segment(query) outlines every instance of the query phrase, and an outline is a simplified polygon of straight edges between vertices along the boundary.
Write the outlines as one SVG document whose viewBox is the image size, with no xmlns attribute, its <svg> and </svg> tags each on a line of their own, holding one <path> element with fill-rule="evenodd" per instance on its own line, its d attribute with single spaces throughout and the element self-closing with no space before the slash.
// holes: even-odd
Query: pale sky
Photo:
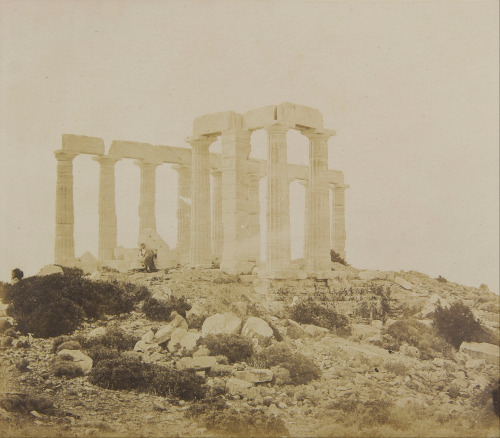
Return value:
<svg viewBox="0 0 500 438">
<path fill-rule="evenodd" d="M 499 292 L 499 10 L 498 1 L 348 1 L 132 1 L 0 0 L 0 127 L 1 167 L 0 280 L 9 280 L 11 269 L 18 267 L 33 276 L 41 266 L 53 262 L 54 250 L 56 161 L 52 153 L 61 147 L 61 135 L 67 133 L 103 137 L 108 148 L 113 139 L 140 141 L 158 145 L 185 146 L 195 118 L 208 113 L 229 110 L 240 112 L 287 101 L 316 108 L 323 112 L 325 127 L 338 132 L 329 142 L 329 167 L 343 171 L 350 188 L 346 194 L 347 262 L 358 268 L 418 271 L 475 287 L 482 283 Z M 87 155 L 74 159 L 76 256 L 88 251 L 97 256 L 97 209 L 98 165 Z M 126 159 L 117 164 L 118 244 L 134 248 L 138 235 L 139 169 Z M 171 246 L 175 246 L 177 182 L 170 165 L 162 165 L 157 172 L 157 230 Z M 292 184 L 292 250 L 295 257 L 302 255 L 303 193 Z M 307 139 L 294 131 L 288 135 L 290 162 L 307 164 Z M 253 157 L 266 158 L 265 134 L 261 130 L 252 135 Z"/>
</svg>

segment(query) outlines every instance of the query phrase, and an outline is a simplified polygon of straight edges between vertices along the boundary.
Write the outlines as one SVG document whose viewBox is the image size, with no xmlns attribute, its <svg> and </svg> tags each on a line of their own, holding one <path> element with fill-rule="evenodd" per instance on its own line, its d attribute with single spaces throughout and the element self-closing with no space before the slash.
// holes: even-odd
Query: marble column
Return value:
<svg viewBox="0 0 500 438">
<path fill-rule="evenodd" d="M 332 214 L 331 237 L 331 248 L 345 260 L 346 255 L 345 248 L 346 235 L 345 222 L 345 191 L 349 186 L 345 185 L 329 184 L 332 191 Z"/>
<path fill-rule="evenodd" d="M 138 210 L 140 222 L 139 227 L 139 240 L 146 229 L 152 229 L 156 231 L 155 202 L 156 194 L 156 168 L 160 163 L 153 163 L 141 160 L 138 161 L 133 162 L 140 167 L 141 174 L 140 195 L 139 207 Z"/>
<path fill-rule="evenodd" d="M 115 199 L 115 164 L 119 159 L 109 156 L 103 155 L 92 158 L 100 164 L 99 189 L 99 202 L 98 206 L 99 222 L 99 238 L 98 259 L 101 261 L 114 260 L 114 250 L 117 245 L 117 221 Z"/>
<path fill-rule="evenodd" d="M 290 236 L 289 191 L 286 133 L 290 127 L 280 124 L 275 124 L 265 127 L 268 137 L 267 182 L 267 203 L 266 226 L 267 232 L 266 255 L 266 275 L 271 276 L 279 276 L 279 272 L 289 270 L 291 261 Z"/>
<path fill-rule="evenodd" d="M 260 184 L 261 176 L 256 174 L 248 174 L 249 190 L 248 189 L 249 220 L 248 233 L 249 243 L 249 260 L 256 262 L 260 260 Z"/>
<path fill-rule="evenodd" d="M 210 188 L 209 165 L 209 146 L 216 140 L 215 136 L 188 137 L 187 142 L 192 146 L 192 162 L 191 169 L 192 173 L 191 184 L 191 231 L 190 264 L 194 267 L 211 267 L 211 228 L 210 205 Z"/>
<path fill-rule="evenodd" d="M 222 132 L 221 138 L 222 154 L 222 209 L 224 228 L 224 243 L 220 269 L 233 273 L 245 272 L 250 269 L 248 258 L 248 227 L 249 223 L 248 196 L 248 158 L 250 151 L 250 131 L 241 129 L 231 129 Z"/>
<path fill-rule="evenodd" d="M 191 216 L 191 167 L 188 165 L 176 165 L 172 168 L 178 172 L 178 186 L 177 209 L 177 247 L 178 259 L 180 263 L 188 263 L 190 259 L 190 238 Z"/>
<path fill-rule="evenodd" d="M 73 192 L 73 167 L 72 160 L 77 154 L 63 150 L 59 150 L 54 153 L 57 160 L 56 204 L 55 250 L 55 263 L 63 263 L 69 261 L 73 261 L 75 257 L 74 240 L 74 215 Z"/>
<path fill-rule="evenodd" d="M 221 260 L 224 237 L 224 230 L 222 216 L 222 171 L 214 169 L 211 172 L 213 180 L 212 205 L 211 238 L 211 243 L 212 259 L 216 259 Z"/>
<path fill-rule="evenodd" d="M 304 242 L 303 255 L 304 261 L 308 260 L 307 250 L 308 250 L 308 222 L 309 200 L 309 194 L 308 185 L 309 185 L 307 180 L 303 180 L 299 182 L 304 188 L 305 197 L 304 208 Z"/>
<path fill-rule="evenodd" d="M 329 202 L 328 167 L 328 138 L 334 133 L 329 131 L 303 131 L 303 134 L 309 138 L 309 161 L 308 214 L 307 221 L 308 225 L 307 240 L 307 256 L 306 265 L 307 269 L 314 271 L 322 271 L 329 270 L 331 264 L 329 243 L 330 225 Z"/>
</svg>

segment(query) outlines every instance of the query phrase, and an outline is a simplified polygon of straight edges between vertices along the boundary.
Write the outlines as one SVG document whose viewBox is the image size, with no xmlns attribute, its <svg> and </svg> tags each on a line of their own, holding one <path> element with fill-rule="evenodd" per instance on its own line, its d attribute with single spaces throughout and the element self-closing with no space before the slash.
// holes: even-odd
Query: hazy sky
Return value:
<svg viewBox="0 0 500 438">
<path fill-rule="evenodd" d="M 0 0 L 0 62 L 1 232 L 0 280 L 9 280 L 11 268 L 20 267 L 28 276 L 53 260 L 56 162 L 52 152 L 61 147 L 61 134 L 66 133 L 103 137 L 108 148 L 113 139 L 132 140 L 165 145 L 188 146 L 183 140 L 191 134 L 193 118 L 207 113 L 228 110 L 243 111 L 287 101 L 318 108 L 324 115 L 325 126 L 338 132 L 329 142 L 329 168 L 341 169 L 350 188 L 346 195 L 347 259 L 354 267 L 393 270 L 416 270 L 476 287 L 483 283 L 498 292 L 499 272 L 499 14 L 497 1 L 314 2 L 276 1 L 102 1 Z M 76 256 L 88 250 L 97 255 L 97 207 L 98 165 L 88 155 L 74 159 Z M 126 159 L 116 165 L 119 244 L 131 247 L 137 243 L 138 221 L 139 169 Z M 175 245 L 176 179 L 169 165 L 161 166 L 157 173 L 157 229 L 169 244 Z M 292 248 L 295 256 L 301 255 L 303 192 L 292 188 Z M 289 161 L 307 164 L 307 141 L 302 135 L 290 133 Z M 263 131 L 253 134 L 253 156 L 266 157 Z"/>
</svg>

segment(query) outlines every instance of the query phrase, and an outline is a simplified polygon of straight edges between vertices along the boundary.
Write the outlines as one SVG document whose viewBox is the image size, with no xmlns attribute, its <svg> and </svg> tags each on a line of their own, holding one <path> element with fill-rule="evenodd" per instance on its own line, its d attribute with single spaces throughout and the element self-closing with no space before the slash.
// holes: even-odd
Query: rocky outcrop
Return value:
<svg viewBox="0 0 500 438">
<path fill-rule="evenodd" d="M 255 338 L 261 342 L 265 342 L 269 340 L 273 335 L 273 330 L 266 321 L 260 318 L 256 317 L 249 317 L 242 329 L 241 335 L 251 338 Z"/>
</svg>

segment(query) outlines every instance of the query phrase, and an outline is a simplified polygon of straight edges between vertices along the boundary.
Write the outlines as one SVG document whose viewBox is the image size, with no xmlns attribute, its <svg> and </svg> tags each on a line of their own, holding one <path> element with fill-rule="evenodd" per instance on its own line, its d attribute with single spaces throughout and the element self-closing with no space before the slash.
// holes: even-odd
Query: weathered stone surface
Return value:
<svg viewBox="0 0 500 438">
<path fill-rule="evenodd" d="M 483 359 L 489 364 L 499 366 L 500 358 L 500 347 L 496 345 L 487 343 L 467 342 L 463 342 L 460 347 L 460 351 L 468 355 L 474 359 Z"/>
<path fill-rule="evenodd" d="M 394 282 L 407 290 L 411 290 L 413 287 L 413 285 L 409 282 L 400 277 L 396 276 Z"/>
<path fill-rule="evenodd" d="M 47 265 L 43 267 L 42 267 L 40 271 L 37 274 L 37 276 L 45 276 L 55 274 L 59 274 L 64 275 L 63 270 L 60 266 L 54 265 Z"/>
<path fill-rule="evenodd" d="M 246 129 L 253 130 L 260 129 L 269 124 L 275 121 L 276 105 L 271 105 L 249 111 L 243 114 L 243 124 Z"/>
<path fill-rule="evenodd" d="M 315 128 L 319 129 L 323 128 L 323 117 L 319 110 L 305 106 L 294 104 L 289 102 L 285 102 L 277 106 L 276 110 L 277 112 L 277 120 L 290 125 L 297 125 L 302 127 Z"/>
<path fill-rule="evenodd" d="M 273 372 L 268 369 L 257 369 L 251 368 L 253 369 L 247 369 L 243 371 L 239 371 L 235 372 L 235 377 L 242 380 L 252 383 L 261 383 L 268 382 L 272 381 L 273 377 Z"/>
<path fill-rule="evenodd" d="M 275 380 L 275 384 L 278 385 L 290 384 L 292 381 L 289 370 L 280 366 L 275 366 L 270 368 L 273 374 Z"/>
<path fill-rule="evenodd" d="M 184 357 L 180 359 L 176 362 L 176 368 L 180 370 L 185 369 L 208 370 L 216 366 L 216 358 L 212 356 L 198 356 L 193 358 L 189 357 Z"/>
<path fill-rule="evenodd" d="M 231 377 L 226 382 L 226 388 L 227 392 L 233 395 L 243 395 L 245 394 L 247 389 L 251 388 L 254 385 L 251 383 L 237 378 Z"/>
<path fill-rule="evenodd" d="M 87 339 L 94 339 L 105 335 L 106 333 L 106 328 L 104 327 L 99 327 L 90 331 L 87 335 Z"/>
<path fill-rule="evenodd" d="M 187 353 L 195 349 L 197 340 L 202 336 L 198 333 L 189 332 L 183 328 L 177 328 L 172 334 L 171 338 L 168 342 L 167 347 L 170 352 L 180 351 L 185 350 Z"/>
<path fill-rule="evenodd" d="M 436 310 L 438 306 L 440 306 L 444 308 L 449 308 L 450 306 L 449 302 L 437 294 L 432 294 L 429 298 L 425 303 L 421 311 L 420 312 L 423 317 L 425 317 L 431 314 Z"/>
<path fill-rule="evenodd" d="M 57 347 L 57 348 L 56 352 L 58 352 L 65 349 L 70 350 L 81 350 L 81 346 L 79 342 L 75 341 L 67 341 L 62 343 Z"/>
<path fill-rule="evenodd" d="M 253 336 L 259 340 L 263 341 L 267 340 L 273 336 L 273 331 L 267 322 L 260 318 L 256 317 L 249 317 L 242 329 L 241 333 L 243 336 L 252 338 Z"/>
<path fill-rule="evenodd" d="M 93 362 L 91 358 L 80 351 L 76 350 L 63 349 L 58 352 L 57 355 L 63 358 L 71 358 L 71 361 L 80 366 L 85 376 L 90 372 L 92 368 Z"/>
<path fill-rule="evenodd" d="M 288 319 L 287 321 L 286 332 L 287 336 L 288 336 L 293 339 L 299 339 L 304 337 L 307 335 L 305 330 L 300 324 L 295 321 Z"/>
<path fill-rule="evenodd" d="M 202 334 L 205 336 L 211 334 L 238 334 L 240 331 L 242 323 L 242 320 L 237 316 L 233 313 L 230 312 L 222 314 L 218 313 L 207 318 L 204 322 L 202 326 Z"/>
<path fill-rule="evenodd" d="M 328 334 L 329 330 L 323 327 L 316 326 L 311 324 L 304 324 L 303 327 L 306 334 L 314 338 L 324 336 L 327 332 Z"/>
<path fill-rule="evenodd" d="M 158 343 L 148 343 L 142 340 L 139 340 L 134 347 L 134 351 L 140 351 L 145 353 L 150 352 L 158 351 L 162 349 L 161 348 Z"/>
<path fill-rule="evenodd" d="M 66 134 L 62 134 L 62 149 L 68 151 L 79 153 L 82 153 L 94 155 L 103 155 L 105 151 L 105 147 L 103 139 L 101 138 L 84 136 L 80 135 Z"/>
<path fill-rule="evenodd" d="M 242 118 L 241 114 L 236 113 L 233 111 L 224 111 L 226 112 L 221 112 L 209 114 L 196 118 L 193 123 L 193 136 L 197 136 L 215 134 L 219 134 L 223 131 L 231 129 L 237 129 L 242 127 Z"/>
<path fill-rule="evenodd" d="M 162 327 L 156 332 L 154 340 L 157 344 L 161 344 L 168 341 L 171 337 L 176 328 L 181 328 L 188 329 L 188 325 L 184 318 L 180 315 L 176 315 L 174 319 L 169 324 Z"/>
<path fill-rule="evenodd" d="M 155 343 L 155 333 L 151 330 L 150 330 L 144 334 L 141 339 L 143 341 L 147 343 Z"/>
</svg>

